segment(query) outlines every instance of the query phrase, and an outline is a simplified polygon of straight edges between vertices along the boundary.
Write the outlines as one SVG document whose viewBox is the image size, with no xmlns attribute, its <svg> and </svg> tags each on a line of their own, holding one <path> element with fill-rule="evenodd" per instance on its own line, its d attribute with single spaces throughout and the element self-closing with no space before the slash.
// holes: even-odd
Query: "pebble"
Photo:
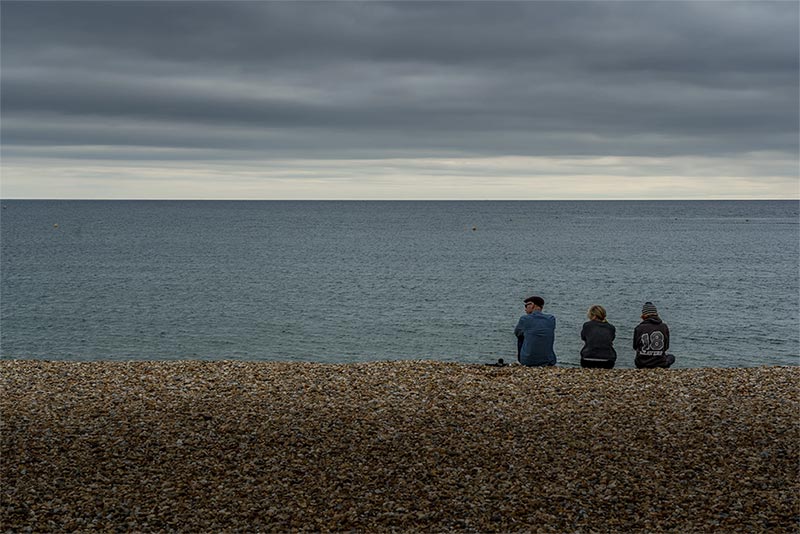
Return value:
<svg viewBox="0 0 800 534">
<path fill-rule="evenodd" d="M 797 532 L 800 513 L 800 424 L 800 366 L 735 369 L 611 370 L 505 367 L 422 361 L 377 362 L 339 365 L 293 362 L 66 362 L 3 360 L 0 371 L 0 532 L 136 531 L 141 532 L 291 531 L 304 532 Z"/>
</svg>

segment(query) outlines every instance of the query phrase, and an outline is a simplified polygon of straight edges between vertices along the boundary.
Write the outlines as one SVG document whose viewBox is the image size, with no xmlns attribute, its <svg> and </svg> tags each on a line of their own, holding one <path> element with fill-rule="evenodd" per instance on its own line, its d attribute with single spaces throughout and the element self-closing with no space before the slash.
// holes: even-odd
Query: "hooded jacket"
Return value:
<svg viewBox="0 0 800 534">
<path fill-rule="evenodd" d="M 636 352 L 635 362 L 636 368 L 648 368 L 663 367 L 667 366 L 667 360 L 665 356 L 669 347 L 669 330 L 667 325 L 657 316 L 650 316 L 639 324 L 634 330 L 633 343 L 633 348 Z"/>
</svg>

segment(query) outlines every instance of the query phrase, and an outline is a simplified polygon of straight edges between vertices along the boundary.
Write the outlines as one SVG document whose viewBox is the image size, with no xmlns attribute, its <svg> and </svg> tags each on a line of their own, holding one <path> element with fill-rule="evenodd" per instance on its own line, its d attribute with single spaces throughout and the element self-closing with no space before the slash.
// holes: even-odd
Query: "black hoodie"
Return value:
<svg viewBox="0 0 800 534">
<path fill-rule="evenodd" d="M 666 363 L 665 355 L 669 347 L 669 330 L 667 325 L 657 316 L 650 316 L 639 324 L 634 330 L 633 343 L 633 348 L 636 352 L 635 363 L 638 368 L 645 368 L 664 367 Z"/>
</svg>

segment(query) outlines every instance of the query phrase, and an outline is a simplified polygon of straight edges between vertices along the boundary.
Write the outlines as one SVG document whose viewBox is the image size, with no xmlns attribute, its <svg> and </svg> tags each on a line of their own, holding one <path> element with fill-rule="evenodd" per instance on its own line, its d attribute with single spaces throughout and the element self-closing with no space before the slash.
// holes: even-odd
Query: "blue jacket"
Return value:
<svg viewBox="0 0 800 534">
<path fill-rule="evenodd" d="M 546 314 L 540 311 L 535 311 L 520 318 L 514 332 L 517 337 L 522 339 L 522 344 L 519 348 L 519 360 L 521 364 L 528 366 L 550 366 L 555 365 L 557 360 L 553 348 L 556 323 L 556 318 L 552 315 Z"/>
</svg>

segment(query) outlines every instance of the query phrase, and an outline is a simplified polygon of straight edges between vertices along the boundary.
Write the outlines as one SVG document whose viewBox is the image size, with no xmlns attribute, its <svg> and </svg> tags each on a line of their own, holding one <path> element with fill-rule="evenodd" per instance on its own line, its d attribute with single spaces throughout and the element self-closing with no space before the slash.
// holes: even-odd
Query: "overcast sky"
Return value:
<svg viewBox="0 0 800 534">
<path fill-rule="evenodd" d="M 800 198 L 798 60 L 798 1 L 616 2 L 11 2 L 0 2 L 2 169 L 0 192 L 3 198 L 461 199 Z"/>
</svg>

